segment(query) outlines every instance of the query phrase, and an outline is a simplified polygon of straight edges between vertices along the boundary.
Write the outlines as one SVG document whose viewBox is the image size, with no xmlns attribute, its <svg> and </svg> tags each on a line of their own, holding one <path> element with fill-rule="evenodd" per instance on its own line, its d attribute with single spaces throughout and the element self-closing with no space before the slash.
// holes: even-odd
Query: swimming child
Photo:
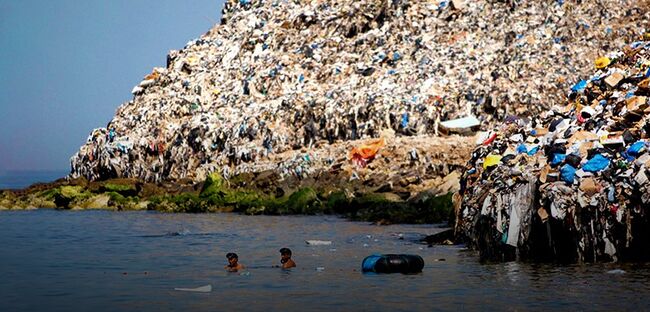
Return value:
<svg viewBox="0 0 650 312">
<path fill-rule="evenodd" d="M 278 251 L 281 253 L 281 259 L 280 261 L 282 265 L 281 268 L 286 269 L 296 267 L 296 266 L 295 262 L 291 259 L 292 253 L 290 249 L 286 248 L 282 248 Z"/>
<path fill-rule="evenodd" d="M 228 260 L 229 264 L 224 267 L 224 268 L 230 272 L 237 272 L 238 270 L 242 270 L 245 268 L 243 264 L 238 263 L 238 255 L 235 253 L 228 253 L 227 252 L 226 257 Z"/>
</svg>

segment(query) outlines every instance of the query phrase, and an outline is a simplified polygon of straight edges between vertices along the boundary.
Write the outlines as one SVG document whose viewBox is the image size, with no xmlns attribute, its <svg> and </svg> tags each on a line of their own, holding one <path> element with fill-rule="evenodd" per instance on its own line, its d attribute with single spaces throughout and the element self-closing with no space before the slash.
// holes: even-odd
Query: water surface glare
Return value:
<svg viewBox="0 0 650 312">
<path fill-rule="evenodd" d="M 167 214 L 151 212 L 70 211 L 31 210 L 0 212 L 0 305 L 3 311 L 78 311 L 170 311 L 186 310 L 209 311 L 243 310 L 247 311 L 304 310 L 330 311 L 345 310 L 378 311 L 485 310 L 645 310 L 649 308 L 646 297 L 650 292 L 650 264 L 626 265 L 605 264 L 564 266 L 517 263 L 479 264 L 476 255 L 458 246 L 437 246 L 432 248 L 411 242 L 422 235 L 435 233 L 441 230 L 437 225 L 407 225 L 377 226 L 326 216 L 245 216 L 234 214 Z M 361 274 L 360 269 L 362 258 L 373 253 L 410 253 L 422 255 L 426 264 L 423 273 L 414 275 L 383 275 Z M 280 247 L 292 248 L 298 267 L 289 272 L 269 267 L 279 262 Z M 241 262 L 250 268 L 243 274 L 224 272 L 225 254 L 231 251 L 238 252 Z M 176 287 L 193 288 L 210 284 L 214 287 L 211 293 L 175 292 Z M 308 246 L 304 240 L 330 240 L 332 246 Z"/>
</svg>

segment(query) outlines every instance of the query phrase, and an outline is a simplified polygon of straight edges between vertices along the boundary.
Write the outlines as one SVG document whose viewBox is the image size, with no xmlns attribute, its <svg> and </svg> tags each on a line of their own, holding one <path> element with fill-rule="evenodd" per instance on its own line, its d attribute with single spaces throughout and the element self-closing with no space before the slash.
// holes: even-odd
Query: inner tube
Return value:
<svg viewBox="0 0 650 312">
<path fill-rule="evenodd" d="M 383 255 L 372 255 L 365 258 L 362 263 L 362 272 L 387 273 L 403 273 L 401 274 L 417 273 L 421 272 L 424 266 L 424 260 L 419 255 L 397 254 L 387 254 Z"/>
</svg>

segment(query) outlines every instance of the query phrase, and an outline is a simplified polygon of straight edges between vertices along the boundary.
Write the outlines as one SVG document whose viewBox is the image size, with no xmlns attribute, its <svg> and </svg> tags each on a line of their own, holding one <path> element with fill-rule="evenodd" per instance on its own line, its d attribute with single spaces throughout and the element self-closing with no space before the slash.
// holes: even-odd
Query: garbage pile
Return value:
<svg viewBox="0 0 650 312">
<path fill-rule="evenodd" d="M 506 260 L 527 258 L 581 262 L 641 260 L 650 258 L 649 226 L 650 188 L 650 100 L 650 33 L 646 33 L 641 40 L 627 45 L 621 50 L 597 57 L 591 67 L 597 69 L 590 78 L 579 81 L 571 87 L 566 105 L 557 105 L 538 116 L 519 118 L 510 116 L 495 130 L 481 138 L 461 179 L 462 204 L 459 210 L 456 231 L 481 252 L 481 256 L 487 260 Z"/>
<path fill-rule="evenodd" d="M 168 53 L 166 68 L 154 68 L 132 91 L 134 98 L 121 106 L 106 127 L 93 130 L 86 142 L 71 159 L 71 176 L 99 180 L 116 177 L 138 178 L 149 182 L 184 179 L 201 180 L 209 173 L 216 171 L 228 176 L 250 167 L 262 159 L 290 150 L 327 148 L 330 144 L 361 139 L 378 138 L 383 130 L 390 129 L 399 136 L 436 135 L 440 133 L 466 133 L 501 121 L 510 114 L 535 114 L 563 100 L 558 90 L 566 90 L 575 75 L 586 74 L 585 65 L 600 48 L 625 43 L 638 28 L 631 21 L 648 21 L 645 1 L 602 0 L 596 1 L 472 1 L 460 0 L 420 1 L 347 1 L 317 0 L 309 2 L 290 1 L 228 0 L 224 6 L 222 23 L 177 51 Z"/>
</svg>

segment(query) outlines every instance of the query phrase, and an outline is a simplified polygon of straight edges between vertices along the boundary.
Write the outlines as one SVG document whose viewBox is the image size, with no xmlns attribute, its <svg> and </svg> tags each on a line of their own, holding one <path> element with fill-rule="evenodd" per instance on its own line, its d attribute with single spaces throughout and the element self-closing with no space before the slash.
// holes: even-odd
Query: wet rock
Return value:
<svg viewBox="0 0 650 312">
<path fill-rule="evenodd" d="M 420 241 L 429 245 L 448 245 L 453 244 L 454 238 L 454 231 L 453 229 L 449 229 L 432 235 L 428 235 Z"/>
<path fill-rule="evenodd" d="M 74 203 L 86 199 L 91 195 L 87 192 L 86 193 L 82 186 L 62 186 L 57 189 L 55 189 L 53 194 L 52 194 L 54 202 L 56 206 L 64 209 L 68 209 L 72 208 Z"/>
</svg>

